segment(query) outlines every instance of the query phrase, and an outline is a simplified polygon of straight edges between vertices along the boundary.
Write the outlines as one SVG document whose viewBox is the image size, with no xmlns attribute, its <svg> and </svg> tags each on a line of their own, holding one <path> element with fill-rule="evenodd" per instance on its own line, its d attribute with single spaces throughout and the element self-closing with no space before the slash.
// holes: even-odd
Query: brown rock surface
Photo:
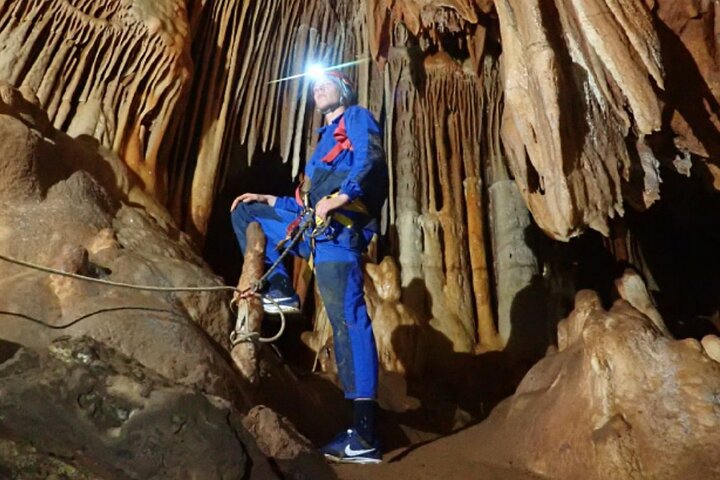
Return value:
<svg viewBox="0 0 720 480">
<path fill-rule="evenodd" d="M 255 444 L 252 435 L 242 427 L 239 413 L 226 401 L 197 392 L 168 380 L 118 352 L 88 338 L 58 339 L 39 354 L 17 347 L 13 354 L 3 356 L 0 366 L 0 423 L 5 446 L 14 439 L 30 439 L 34 458 L 29 458 L 21 441 L 14 449 L 3 448 L 2 463 L 13 478 L 71 478 L 129 479 L 133 478 L 184 479 L 277 478 Z"/>
<path fill-rule="evenodd" d="M 12 146 L 12 155 L 3 157 L 6 166 L 18 174 L 4 179 L 12 183 L 12 188 L 2 189 L 3 208 L 0 214 L 0 251 L 5 255 L 71 272 L 133 284 L 167 286 L 220 285 L 219 279 L 209 272 L 184 236 L 162 218 L 156 218 L 143 209 L 126 204 L 130 181 L 118 159 L 111 154 L 94 151 L 47 127 L 47 120 L 38 108 L 21 98 L 18 92 L 2 85 L 5 101 L 1 103 L 0 140 Z M 231 316 L 226 305 L 227 295 L 212 293 L 161 294 L 108 287 L 35 271 L 3 261 L 0 265 L 2 290 L 0 337 L 31 347 L 41 348 L 60 335 L 87 335 L 114 347 L 171 379 L 227 397 L 236 387 L 231 384 L 231 370 L 212 343 L 226 345 Z M 92 163 L 91 172 L 102 172 L 99 180 L 82 167 Z"/>
<path fill-rule="evenodd" d="M 85 135 L 95 137 L 103 146 L 115 151 L 141 181 L 142 188 L 162 199 L 167 189 L 168 132 L 172 132 L 177 121 L 176 111 L 183 99 L 190 80 L 189 27 L 184 2 L 180 0 L 132 1 L 113 0 L 108 2 L 23 0 L 0 4 L 0 35 L 3 47 L 0 51 L 0 80 L 32 90 L 54 126 L 74 137 Z"/>
<path fill-rule="evenodd" d="M 717 458 L 720 433 L 720 363 L 711 359 L 696 340 L 675 341 L 665 337 L 649 319 L 624 300 L 619 300 L 606 312 L 595 292 L 585 290 L 577 294 L 574 312 L 559 325 L 559 349 L 542 360 L 530 370 L 512 397 L 499 405 L 487 420 L 474 429 L 477 449 L 471 456 L 502 466 L 514 465 L 546 478 L 569 479 L 583 478 L 592 479 L 622 478 L 627 479 L 688 479 L 717 478 L 720 474 Z"/>
</svg>

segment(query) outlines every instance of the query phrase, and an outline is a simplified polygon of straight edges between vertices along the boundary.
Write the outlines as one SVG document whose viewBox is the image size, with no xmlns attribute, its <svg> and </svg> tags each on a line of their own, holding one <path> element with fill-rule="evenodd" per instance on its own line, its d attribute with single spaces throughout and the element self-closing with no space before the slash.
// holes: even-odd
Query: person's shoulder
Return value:
<svg viewBox="0 0 720 480">
<path fill-rule="evenodd" d="M 373 125 L 379 125 L 373 114 L 366 108 L 362 106 L 356 104 L 350 106 L 346 108 L 345 115 L 346 121 L 352 122 L 360 120 L 364 120 L 368 122 Z"/>
<path fill-rule="evenodd" d="M 373 118 L 372 113 L 366 108 L 358 104 L 354 104 L 347 107 L 345 111 L 345 115 L 354 117 L 367 116 Z"/>
</svg>

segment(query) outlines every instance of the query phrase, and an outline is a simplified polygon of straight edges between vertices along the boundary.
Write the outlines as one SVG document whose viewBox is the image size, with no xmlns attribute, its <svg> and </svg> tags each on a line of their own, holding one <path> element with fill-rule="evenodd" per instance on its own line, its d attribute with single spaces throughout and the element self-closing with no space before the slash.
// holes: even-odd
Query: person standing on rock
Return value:
<svg viewBox="0 0 720 480">
<path fill-rule="evenodd" d="M 319 138 L 316 149 L 306 165 L 304 179 L 294 198 L 252 193 L 246 193 L 236 198 L 231 207 L 231 223 L 244 254 L 246 247 L 245 233 L 249 222 L 259 222 L 267 238 L 266 265 L 271 265 L 281 253 L 274 247 L 288 237 L 288 227 L 299 218 L 305 207 L 314 209 L 315 216 L 326 228 L 312 242 L 305 237 L 293 247 L 291 253 L 306 258 L 313 256 L 317 284 L 332 327 L 337 368 L 345 396 L 353 402 L 353 425 L 320 450 L 330 460 L 349 463 L 380 463 L 381 455 L 375 433 L 375 419 L 378 367 L 377 351 L 363 293 L 362 255 L 378 228 L 377 219 L 388 192 L 388 173 L 382 143 L 381 130 L 370 112 L 355 103 L 355 91 L 349 78 L 337 70 L 323 72 L 313 83 L 313 96 L 316 108 L 325 117 L 325 125 L 318 130 Z M 293 290 L 289 275 L 284 266 L 280 265 L 270 275 L 266 295 L 272 297 L 274 302 L 265 300 L 263 304 L 266 313 L 299 312 L 299 298 Z"/>
</svg>

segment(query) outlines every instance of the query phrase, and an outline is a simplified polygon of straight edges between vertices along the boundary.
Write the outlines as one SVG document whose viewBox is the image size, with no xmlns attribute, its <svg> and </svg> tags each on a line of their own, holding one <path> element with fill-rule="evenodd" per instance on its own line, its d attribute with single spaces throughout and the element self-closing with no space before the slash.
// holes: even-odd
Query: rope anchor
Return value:
<svg viewBox="0 0 720 480">
<path fill-rule="evenodd" d="M 257 293 L 252 286 L 245 294 L 239 295 L 231 300 L 230 305 L 231 311 L 237 309 L 236 325 L 234 330 L 230 334 L 230 342 L 233 347 L 241 343 L 249 342 L 268 343 L 274 342 L 280 338 L 284 332 L 286 325 L 286 320 L 276 301 L 271 297 Z M 259 332 L 250 332 L 247 321 L 247 310 L 246 306 L 240 307 L 238 301 L 252 296 L 256 296 L 262 299 L 266 298 L 277 306 L 280 317 L 280 327 L 277 333 L 271 337 L 262 337 Z"/>
<path fill-rule="evenodd" d="M 284 333 L 286 326 L 286 318 L 280 306 L 273 297 L 259 293 L 268 277 L 281 263 L 287 255 L 308 230 L 314 227 L 314 213 L 312 209 L 306 208 L 299 218 L 300 222 L 290 238 L 282 242 L 283 251 L 262 277 L 253 283 L 250 287 L 243 291 L 238 291 L 230 303 L 230 309 L 237 308 L 237 316 L 235 329 L 230 334 L 230 342 L 233 347 L 244 342 L 270 343 L 276 341 Z M 257 295 L 261 300 L 265 299 L 274 304 L 280 317 L 280 329 L 274 336 L 267 338 L 261 336 L 259 332 L 250 332 L 247 322 L 247 313 L 245 308 L 240 309 L 239 301 Z"/>
</svg>

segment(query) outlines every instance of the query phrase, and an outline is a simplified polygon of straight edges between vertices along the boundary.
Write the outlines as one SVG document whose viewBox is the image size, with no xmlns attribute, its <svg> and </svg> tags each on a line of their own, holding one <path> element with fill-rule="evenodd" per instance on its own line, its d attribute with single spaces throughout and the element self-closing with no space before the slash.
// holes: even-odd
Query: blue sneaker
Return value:
<svg viewBox="0 0 720 480">
<path fill-rule="evenodd" d="M 378 447 L 368 444 L 353 428 L 339 434 L 328 444 L 319 451 L 330 461 L 342 463 L 369 464 L 378 464 L 382 462 L 382 456 Z"/>
<path fill-rule="evenodd" d="M 286 293 L 275 290 L 271 290 L 264 294 L 262 298 L 264 312 L 270 314 L 276 314 L 280 312 L 284 314 L 297 314 L 301 313 L 299 296 L 293 292 L 290 296 Z"/>
</svg>

